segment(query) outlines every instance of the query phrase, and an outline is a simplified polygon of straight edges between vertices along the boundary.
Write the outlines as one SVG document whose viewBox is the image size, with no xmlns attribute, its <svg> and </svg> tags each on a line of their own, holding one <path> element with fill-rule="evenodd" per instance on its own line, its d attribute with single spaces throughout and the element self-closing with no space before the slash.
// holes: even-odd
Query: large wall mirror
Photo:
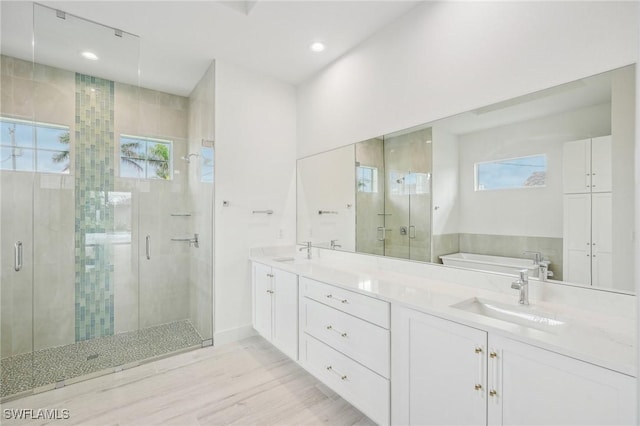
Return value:
<svg viewBox="0 0 640 426">
<path fill-rule="evenodd" d="M 631 293 L 634 287 L 634 226 L 635 64 L 621 68 L 412 128 L 385 135 L 298 160 L 298 241 L 312 241 L 313 246 L 510 274 L 528 268 L 531 277 Z"/>
</svg>

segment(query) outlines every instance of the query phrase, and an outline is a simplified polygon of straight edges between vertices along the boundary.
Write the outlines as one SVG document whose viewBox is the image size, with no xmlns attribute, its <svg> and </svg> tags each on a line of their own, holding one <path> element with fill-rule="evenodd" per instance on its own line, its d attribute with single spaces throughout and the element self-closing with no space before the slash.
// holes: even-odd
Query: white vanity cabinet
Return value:
<svg viewBox="0 0 640 426">
<path fill-rule="evenodd" d="M 489 335 L 489 377 L 488 420 L 490 425 L 534 424 L 539 425 L 630 425 L 635 423 L 635 378 L 562 355 L 505 338 Z"/>
<path fill-rule="evenodd" d="M 300 278 L 300 364 L 306 369 L 373 420 L 379 424 L 389 424 L 390 418 L 390 306 L 387 302 L 307 278 Z"/>
<path fill-rule="evenodd" d="M 421 425 L 433 424 L 500 425 L 528 424 L 543 425 L 615 425 L 632 424 L 635 419 L 635 378 L 559 354 L 505 338 L 492 335 L 480 330 L 405 308 L 393 306 L 392 315 L 392 424 Z"/>
<path fill-rule="evenodd" d="M 486 374 L 486 361 L 487 333 L 483 331 L 445 320 L 410 309 L 393 306 L 392 315 L 392 424 L 413 425 L 485 425 L 487 409 Z"/>
<path fill-rule="evenodd" d="M 293 360 L 298 360 L 298 276 L 292 273 L 255 262 L 252 263 L 253 286 L 253 327 L 261 335 Z"/>
</svg>

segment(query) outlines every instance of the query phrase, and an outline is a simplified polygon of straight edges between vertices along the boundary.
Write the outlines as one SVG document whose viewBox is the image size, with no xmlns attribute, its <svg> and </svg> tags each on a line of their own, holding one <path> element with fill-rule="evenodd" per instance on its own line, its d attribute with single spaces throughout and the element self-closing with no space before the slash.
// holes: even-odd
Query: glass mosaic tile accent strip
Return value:
<svg viewBox="0 0 640 426">
<path fill-rule="evenodd" d="M 114 331 L 114 301 L 112 256 L 109 242 L 108 233 L 113 231 L 113 207 L 108 201 L 108 192 L 113 191 L 115 178 L 114 167 L 115 140 L 114 135 L 114 82 L 82 74 L 76 73 L 75 164 L 75 339 L 79 341 L 112 335 Z"/>
<path fill-rule="evenodd" d="M 5 358 L 0 361 L 0 374 L 1 378 L 0 397 L 2 398 L 63 380 L 90 374 L 134 362 L 152 358 L 181 350 L 202 346 L 202 338 L 188 320 L 184 320 L 135 331 L 79 342 L 72 344 Z"/>
</svg>

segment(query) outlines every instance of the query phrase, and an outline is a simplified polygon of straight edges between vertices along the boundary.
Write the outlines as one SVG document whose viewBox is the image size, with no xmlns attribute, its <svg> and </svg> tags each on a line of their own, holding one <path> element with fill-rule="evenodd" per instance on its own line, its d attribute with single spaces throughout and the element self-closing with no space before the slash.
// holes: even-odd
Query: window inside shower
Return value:
<svg viewBox="0 0 640 426">
<path fill-rule="evenodd" d="M 122 135 L 120 139 L 120 177 L 126 177 L 146 179 L 155 179 L 172 180 L 172 174 L 173 142 L 168 140 Z"/>
<path fill-rule="evenodd" d="M 70 134 L 69 127 L 46 123 L 36 123 L 29 121 L 0 117 L 0 169 L 5 170 L 56 173 L 70 173 Z"/>
</svg>

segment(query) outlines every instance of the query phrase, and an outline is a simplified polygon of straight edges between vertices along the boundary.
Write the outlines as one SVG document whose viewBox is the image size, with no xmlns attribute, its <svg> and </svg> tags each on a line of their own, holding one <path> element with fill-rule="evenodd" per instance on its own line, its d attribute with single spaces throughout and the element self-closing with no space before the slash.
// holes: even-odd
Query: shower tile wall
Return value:
<svg viewBox="0 0 640 426">
<path fill-rule="evenodd" d="M 75 167 L 75 186 L 76 190 L 75 205 L 75 297 L 75 332 L 76 342 L 114 334 L 114 288 L 112 254 L 112 245 L 108 240 L 114 224 L 113 218 L 114 209 L 108 198 L 115 187 L 115 174 L 113 156 L 115 151 L 114 128 L 114 82 L 82 74 L 76 74 Z"/>
</svg>

